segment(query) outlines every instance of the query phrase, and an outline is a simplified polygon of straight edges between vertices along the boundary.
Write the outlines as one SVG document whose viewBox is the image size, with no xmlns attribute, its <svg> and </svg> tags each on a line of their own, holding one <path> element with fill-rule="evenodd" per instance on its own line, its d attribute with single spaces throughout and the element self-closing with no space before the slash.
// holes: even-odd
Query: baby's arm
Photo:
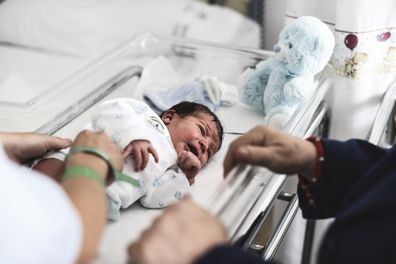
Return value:
<svg viewBox="0 0 396 264">
<path fill-rule="evenodd" d="M 49 176 L 55 180 L 59 182 L 61 180 L 60 178 L 62 173 L 64 169 L 64 162 L 58 159 L 52 158 L 47 158 L 49 159 L 44 159 L 40 161 L 35 165 L 31 168 L 44 174 Z"/>
<path fill-rule="evenodd" d="M 134 161 L 134 168 L 136 172 L 141 171 L 139 170 L 144 170 L 148 163 L 150 153 L 152 155 L 156 163 L 158 163 L 158 155 L 155 148 L 152 145 L 149 141 L 145 140 L 133 140 L 124 148 L 123 153 L 123 157 L 125 158 L 129 155 L 133 157 Z"/>
<path fill-rule="evenodd" d="M 273 56 L 263 61 L 262 61 L 256 65 L 255 69 L 250 68 L 246 69 L 240 77 L 238 83 L 240 98 L 244 103 L 249 105 L 256 109 L 262 111 L 265 109 L 265 105 L 263 103 L 263 93 L 268 83 L 270 75 L 275 67 L 276 68 L 281 61 Z"/>
</svg>

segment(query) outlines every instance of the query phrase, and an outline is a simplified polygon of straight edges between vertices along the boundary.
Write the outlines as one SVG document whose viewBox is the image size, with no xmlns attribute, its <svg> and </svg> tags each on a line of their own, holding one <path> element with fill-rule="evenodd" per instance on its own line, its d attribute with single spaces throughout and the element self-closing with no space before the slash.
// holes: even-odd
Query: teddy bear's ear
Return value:
<svg viewBox="0 0 396 264">
<path fill-rule="evenodd" d="M 331 52 L 325 51 L 329 49 L 323 42 L 323 40 L 318 37 L 310 39 L 310 41 L 299 43 L 298 47 L 291 52 L 287 56 L 288 68 L 293 74 L 298 75 L 310 75 L 315 74 L 321 71 L 327 63 L 331 56 Z"/>
</svg>

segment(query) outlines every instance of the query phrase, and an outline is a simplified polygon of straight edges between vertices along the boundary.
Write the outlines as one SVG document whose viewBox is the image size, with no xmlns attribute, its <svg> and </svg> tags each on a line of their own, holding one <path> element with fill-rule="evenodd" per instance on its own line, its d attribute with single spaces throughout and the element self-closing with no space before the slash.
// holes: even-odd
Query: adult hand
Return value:
<svg viewBox="0 0 396 264">
<path fill-rule="evenodd" d="M 20 163 L 26 162 L 30 159 L 39 157 L 49 151 L 68 147 L 72 144 L 72 140 L 43 134 L 33 133 L 10 133 L 2 132 L 0 135 L 0 141 L 3 145 L 6 152 L 9 157 Z"/>
<path fill-rule="evenodd" d="M 104 152 L 109 156 L 111 161 L 113 165 L 116 170 L 121 170 L 123 167 L 123 162 L 121 150 L 112 142 L 104 132 L 93 132 L 88 130 L 84 130 L 78 134 L 73 144 L 73 147 L 84 146 L 92 147 L 100 150 Z M 74 166 L 79 165 L 88 166 L 93 168 L 100 172 L 107 172 L 107 165 L 104 161 L 98 162 L 99 158 L 93 155 L 85 153 L 77 153 L 68 157 L 66 167 Z"/>
<path fill-rule="evenodd" d="M 316 150 L 313 144 L 307 141 L 290 135 L 270 127 L 266 126 L 257 126 L 230 144 L 229 148 L 224 161 L 224 175 L 226 176 L 231 169 L 239 163 L 244 163 L 263 166 L 277 173 L 294 174 L 301 174 L 308 178 L 314 173 L 316 157 Z"/>
<path fill-rule="evenodd" d="M 226 242 L 227 236 L 223 225 L 214 217 L 204 210 L 193 203 L 191 199 L 188 198 L 183 200 L 176 205 L 166 209 L 164 213 L 155 220 L 150 228 L 143 233 L 138 241 L 131 244 L 128 249 L 131 259 L 139 263 L 148 263 L 152 264 L 159 263 L 163 264 L 191 263 L 198 257 L 214 246 Z"/>
</svg>

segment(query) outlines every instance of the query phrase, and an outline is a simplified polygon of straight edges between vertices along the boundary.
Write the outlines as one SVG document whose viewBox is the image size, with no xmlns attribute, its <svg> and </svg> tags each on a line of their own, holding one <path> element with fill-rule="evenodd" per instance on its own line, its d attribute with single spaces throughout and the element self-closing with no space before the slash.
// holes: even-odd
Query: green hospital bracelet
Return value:
<svg viewBox="0 0 396 264">
<path fill-rule="evenodd" d="M 93 147 L 86 146 L 82 146 L 80 147 L 74 147 L 70 149 L 69 155 L 72 155 L 78 153 L 84 153 L 91 154 L 97 157 L 102 159 L 108 166 L 108 170 L 107 179 L 109 181 L 114 180 L 116 175 L 114 167 L 112 163 L 108 154 L 101 150 L 97 149 Z"/>
<path fill-rule="evenodd" d="M 66 168 L 62 178 L 62 181 L 72 178 L 80 177 L 93 180 L 103 187 L 105 187 L 105 183 L 101 175 L 96 171 L 95 170 L 88 167 L 82 166 L 72 166 L 74 167 L 70 167 Z"/>
<path fill-rule="evenodd" d="M 74 147 L 70 150 L 69 155 L 72 155 L 78 153 L 84 153 L 91 154 L 100 158 L 104 161 L 105 161 L 108 166 L 108 175 L 107 177 L 108 181 L 114 179 L 118 181 L 122 181 L 127 182 L 134 186 L 138 188 L 140 187 L 140 185 L 139 181 L 131 177 L 126 175 L 121 172 L 115 170 L 113 165 L 108 154 L 100 150 L 93 147 L 86 146 L 82 146 L 80 147 Z"/>
<path fill-rule="evenodd" d="M 140 185 L 139 181 L 135 179 L 130 176 L 128 176 L 126 175 L 121 172 L 116 172 L 116 180 L 118 181 L 122 181 L 127 182 L 133 186 L 139 188 L 140 186 Z"/>
</svg>

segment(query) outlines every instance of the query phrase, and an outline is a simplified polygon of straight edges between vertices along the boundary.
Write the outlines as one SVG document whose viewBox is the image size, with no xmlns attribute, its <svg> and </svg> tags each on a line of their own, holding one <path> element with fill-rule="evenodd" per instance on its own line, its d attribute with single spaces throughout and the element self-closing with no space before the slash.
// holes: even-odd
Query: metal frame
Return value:
<svg viewBox="0 0 396 264">
<path fill-rule="evenodd" d="M 264 222 L 276 199 L 275 197 L 271 202 L 271 205 L 265 208 L 257 217 L 244 238 L 241 249 L 255 255 L 259 255 L 266 261 L 271 261 L 274 257 L 289 229 L 299 208 L 298 205 L 298 199 L 296 194 L 291 194 L 280 191 L 279 192 L 277 199 L 288 202 L 289 203 L 281 219 L 276 228 L 265 245 L 254 244 L 253 242 Z M 305 133 L 305 136 L 311 135 L 317 133 L 327 133 L 328 109 L 327 102 L 321 101 L 318 106 L 308 128 Z M 315 222 L 313 221 L 308 221 L 305 234 L 304 243 L 302 263 L 309 263 L 311 255 L 314 232 Z"/>
<path fill-rule="evenodd" d="M 289 205 L 285 211 L 281 221 L 274 232 L 266 245 L 260 245 L 252 243 L 267 215 L 270 209 L 268 209 L 258 216 L 242 248 L 253 254 L 258 254 L 262 256 L 264 260 L 268 261 L 272 260 L 275 254 L 287 232 L 291 224 L 298 209 L 297 202 L 297 197 L 289 198 Z M 374 144 L 386 144 L 390 145 L 395 143 L 396 135 L 396 78 L 388 88 L 382 99 L 381 103 L 379 107 L 374 121 L 366 138 L 370 142 Z M 326 102 L 322 101 L 316 111 L 309 127 L 306 132 L 306 135 L 318 135 L 322 137 L 327 137 L 328 133 L 328 123 L 329 119 L 328 112 L 328 107 Z M 305 264 L 310 263 L 314 238 L 316 220 L 307 220 L 306 225 L 301 263 Z M 286 200 L 282 192 L 278 198 Z M 290 197 L 295 195 L 286 194 Z"/>
<path fill-rule="evenodd" d="M 389 86 L 386 91 L 383 97 L 374 119 L 374 121 L 367 135 L 366 140 L 374 144 L 379 144 L 385 134 L 385 143 L 390 145 L 395 142 L 395 109 L 396 87 L 396 78 Z"/>
<path fill-rule="evenodd" d="M 323 101 L 317 111 L 311 127 L 312 129 L 307 131 L 306 135 L 317 135 L 323 137 L 327 137 L 329 130 L 329 108 L 326 103 L 327 102 Z M 301 259 L 301 264 L 309 264 L 311 260 L 313 244 L 314 242 L 315 229 L 316 225 L 316 220 L 312 219 L 307 219 L 306 221 L 304 239 L 303 249 Z"/>
<path fill-rule="evenodd" d="M 266 247 L 262 254 L 262 258 L 266 261 L 272 261 L 276 253 L 288 231 L 290 226 L 291 225 L 298 210 L 298 201 L 297 194 L 280 193 L 278 199 L 289 202 L 289 204 L 285 210 L 282 219 L 278 225 L 277 229 L 275 230 L 273 234 L 270 238 Z"/>
</svg>

